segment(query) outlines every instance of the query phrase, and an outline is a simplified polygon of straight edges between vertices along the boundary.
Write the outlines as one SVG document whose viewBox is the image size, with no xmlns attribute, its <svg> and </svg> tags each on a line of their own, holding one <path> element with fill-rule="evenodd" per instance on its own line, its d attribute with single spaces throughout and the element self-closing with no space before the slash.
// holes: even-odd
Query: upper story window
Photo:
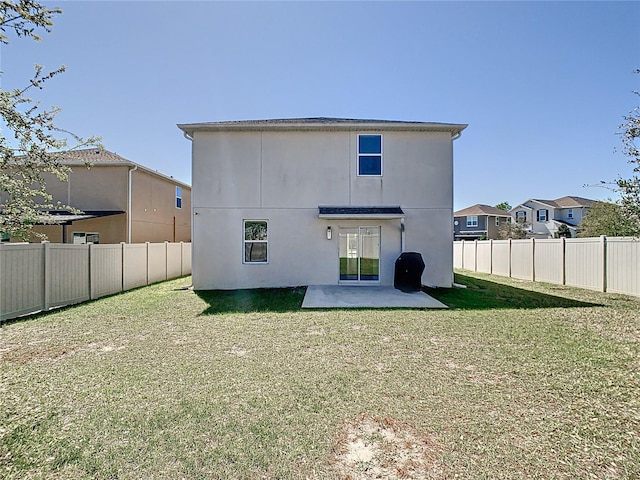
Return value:
<svg viewBox="0 0 640 480">
<path fill-rule="evenodd" d="M 382 176 L 382 135 L 376 134 L 362 134 L 358 136 L 358 176 Z"/>
<path fill-rule="evenodd" d="M 181 209 L 182 205 L 182 189 L 180 186 L 176 186 L 176 208 Z"/>
<path fill-rule="evenodd" d="M 569 219 L 573 219 L 573 209 L 571 208 L 569 208 L 567 212 L 567 218 Z"/>
<path fill-rule="evenodd" d="M 516 212 L 516 221 L 520 223 L 526 222 L 526 211 L 522 210 Z"/>
<path fill-rule="evenodd" d="M 548 219 L 548 210 L 546 209 L 542 209 L 537 211 L 537 221 L 540 222 L 546 222 Z"/>
<path fill-rule="evenodd" d="M 478 225 L 478 216 L 467 216 L 466 219 L 466 226 L 469 227 L 477 227 Z"/>
<path fill-rule="evenodd" d="M 267 220 L 244 220 L 244 263 L 267 263 L 268 259 L 268 237 Z"/>
</svg>

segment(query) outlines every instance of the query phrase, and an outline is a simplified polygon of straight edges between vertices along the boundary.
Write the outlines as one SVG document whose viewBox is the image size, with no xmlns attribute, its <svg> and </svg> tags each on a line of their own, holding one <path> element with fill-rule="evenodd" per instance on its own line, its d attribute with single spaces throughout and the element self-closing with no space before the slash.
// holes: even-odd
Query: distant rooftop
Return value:
<svg viewBox="0 0 640 480">
<path fill-rule="evenodd" d="M 477 204 L 455 212 L 454 211 L 454 216 L 484 215 L 488 215 L 506 217 L 510 216 L 508 212 L 488 205 L 482 204 Z"/>
</svg>

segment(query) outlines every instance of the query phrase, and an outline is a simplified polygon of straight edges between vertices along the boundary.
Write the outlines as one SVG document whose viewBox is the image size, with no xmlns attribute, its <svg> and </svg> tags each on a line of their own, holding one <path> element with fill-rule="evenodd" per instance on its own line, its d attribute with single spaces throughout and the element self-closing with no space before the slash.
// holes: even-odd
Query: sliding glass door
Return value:
<svg viewBox="0 0 640 480">
<path fill-rule="evenodd" d="M 379 282 L 380 235 L 380 227 L 351 227 L 351 228 L 339 228 L 339 277 L 340 281 L 349 282 Z"/>
</svg>

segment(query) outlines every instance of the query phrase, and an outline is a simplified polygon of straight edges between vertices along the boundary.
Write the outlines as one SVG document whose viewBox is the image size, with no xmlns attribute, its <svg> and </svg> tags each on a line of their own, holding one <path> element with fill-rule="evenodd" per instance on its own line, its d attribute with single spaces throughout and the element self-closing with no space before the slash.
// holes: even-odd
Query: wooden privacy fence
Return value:
<svg viewBox="0 0 640 480">
<path fill-rule="evenodd" d="M 43 243 L 37 244 L 0 244 L 0 321 L 56 307 L 78 303 L 157 282 L 191 274 L 191 243 L 99 244 L 80 245 Z"/>
<path fill-rule="evenodd" d="M 630 237 L 602 237 L 597 238 L 545 239 L 464 241 L 454 242 L 454 268 L 463 269 L 533 281 L 539 281 L 590 289 L 640 296 L 640 240 Z"/>
</svg>

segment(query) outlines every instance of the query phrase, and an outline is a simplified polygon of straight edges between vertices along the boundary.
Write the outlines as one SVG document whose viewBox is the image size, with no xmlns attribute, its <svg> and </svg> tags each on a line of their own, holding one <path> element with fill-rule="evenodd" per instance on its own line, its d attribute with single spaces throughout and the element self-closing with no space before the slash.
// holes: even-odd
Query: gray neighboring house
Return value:
<svg viewBox="0 0 640 480">
<path fill-rule="evenodd" d="M 463 124 L 324 118 L 302 118 L 181 124 L 177 125 L 192 142 L 193 212 L 193 284 L 195 289 L 231 289 L 312 285 L 393 285 L 395 261 L 403 251 L 421 252 L 426 265 L 422 278 L 423 285 L 450 287 L 453 281 L 453 142 L 467 126 Z"/>
<path fill-rule="evenodd" d="M 513 220 L 527 223 L 529 232 L 528 236 L 535 238 L 553 238 L 562 223 L 568 226 L 572 237 L 576 237 L 576 231 L 585 215 L 596 201 L 576 196 L 567 196 L 552 200 L 530 199 L 514 207 L 510 211 Z"/>
<path fill-rule="evenodd" d="M 511 216 L 509 212 L 487 205 L 481 204 L 477 204 L 455 212 L 454 213 L 454 240 L 461 240 L 492 239 L 499 239 L 498 231 L 501 225 L 511 221 Z"/>
</svg>

